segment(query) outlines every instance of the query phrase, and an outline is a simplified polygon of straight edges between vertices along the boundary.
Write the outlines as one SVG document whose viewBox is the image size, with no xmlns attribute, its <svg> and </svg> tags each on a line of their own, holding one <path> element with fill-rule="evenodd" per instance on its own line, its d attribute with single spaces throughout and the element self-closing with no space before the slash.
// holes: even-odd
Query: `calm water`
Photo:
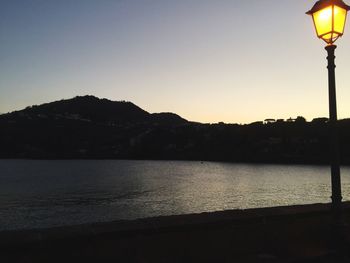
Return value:
<svg viewBox="0 0 350 263">
<path fill-rule="evenodd" d="M 144 161 L 40 161 L 15 160 L 0 160 L 0 230 L 44 227 L 137 218 L 164 215 L 204 212 L 240 208 L 248 208 L 324 202 L 329 202 L 330 190 L 329 168 L 320 166 L 260 165 L 218 163 L 208 162 Z M 342 168 L 344 200 L 350 200 L 350 167 Z"/>
</svg>

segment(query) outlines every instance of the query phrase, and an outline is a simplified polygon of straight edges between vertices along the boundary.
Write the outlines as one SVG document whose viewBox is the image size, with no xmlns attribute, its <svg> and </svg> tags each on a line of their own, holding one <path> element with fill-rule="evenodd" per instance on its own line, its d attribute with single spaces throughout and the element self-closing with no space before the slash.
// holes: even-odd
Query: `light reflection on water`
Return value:
<svg viewBox="0 0 350 263">
<path fill-rule="evenodd" d="M 241 208 L 249 208 L 314 203 L 325 203 L 330 201 L 330 169 L 326 166 L 274 165 L 236 164 L 207 162 L 165 161 L 43 161 L 15 160 L 0 160 L 0 230 L 20 228 L 33 228 L 137 218 L 164 215 L 205 212 Z M 350 168 L 346 167 L 342 169 L 343 189 L 344 200 L 350 200 Z"/>
</svg>

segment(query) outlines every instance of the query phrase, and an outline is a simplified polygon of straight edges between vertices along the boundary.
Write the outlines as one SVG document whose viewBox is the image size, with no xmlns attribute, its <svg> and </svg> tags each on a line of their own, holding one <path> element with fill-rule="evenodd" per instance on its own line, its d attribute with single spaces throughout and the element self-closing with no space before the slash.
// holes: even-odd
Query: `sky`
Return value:
<svg viewBox="0 0 350 263">
<path fill-rule="evenodd" d="M 174 112 L 189 120 L 210 123 L 220 122 L 233 123 L 248 123 L 269 118 L 285 118 L 303 116 L 308 120 L 328 116 L 328 92 L 325 43 L 316 38 L 311 18 L 305 14 L 316 2 L 306 0 L 103 0 L 0 0 L 0 112 L 4 113 L 48 102 L 87 94 L 109 99 L 130 101 L 150 112 Z M 344 37 L 338 40 L 336 49 L 338 110 L 340 119 L 350 117 L 350 32 L 345 32 Z"/>
</svg>

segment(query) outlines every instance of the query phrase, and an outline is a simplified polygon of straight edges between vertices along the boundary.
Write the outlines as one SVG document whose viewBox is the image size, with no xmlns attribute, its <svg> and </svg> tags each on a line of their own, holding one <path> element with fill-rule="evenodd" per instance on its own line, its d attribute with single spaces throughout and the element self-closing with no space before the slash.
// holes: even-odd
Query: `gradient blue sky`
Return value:
<svg viewBox="0 0 350 263">
<path fill-rule="evenodd" d="M 137 0 L 0 0 L 0 112 L 4 113 L 36 104 L 88 94 L 115 100 L 126 100 L 131 101 L 150 112 L 172 111 L 190 120 L 205 122 L 223 122 L 247 123 L 268 118 L 287 118 L 301 115 L 309 119 L 321 116 L 328 116 L 327 77 L 324 43 L 316 38 L 311 19 L 304 14 L 316 1 L 301 0 Z M 342 39 L 338 40 L 337 59 L 338 108 L 340 118 L 350 117 L 350 31 Z"/>
</svg>

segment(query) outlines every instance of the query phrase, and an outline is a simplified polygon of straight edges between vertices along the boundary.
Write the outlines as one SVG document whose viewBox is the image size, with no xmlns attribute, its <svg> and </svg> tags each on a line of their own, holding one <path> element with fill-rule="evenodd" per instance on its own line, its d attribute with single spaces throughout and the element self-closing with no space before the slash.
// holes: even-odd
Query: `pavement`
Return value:
<svg viewBox="0 0 350 263">
<path fill-rule="evenodd" d="M 120 221 L 43 229 L 38 229 L 0 232 L 0 262 L 8 263 L 13 262 L 111 262 L 150 263 L 165 262 L 169 263 L 186 262 L 263 262 L 294 263 L 301 262 L 350 262 L 350 231 L 347 225 L 350 221 L 350 203 L 346 201 L 343 205 L 342 221 L 338 222 L 334 220 L 330 204 L 319 204 L 239 210 L 231 210 L 218 212 L 150 218 L 126 221 Z"/>
</svg>

